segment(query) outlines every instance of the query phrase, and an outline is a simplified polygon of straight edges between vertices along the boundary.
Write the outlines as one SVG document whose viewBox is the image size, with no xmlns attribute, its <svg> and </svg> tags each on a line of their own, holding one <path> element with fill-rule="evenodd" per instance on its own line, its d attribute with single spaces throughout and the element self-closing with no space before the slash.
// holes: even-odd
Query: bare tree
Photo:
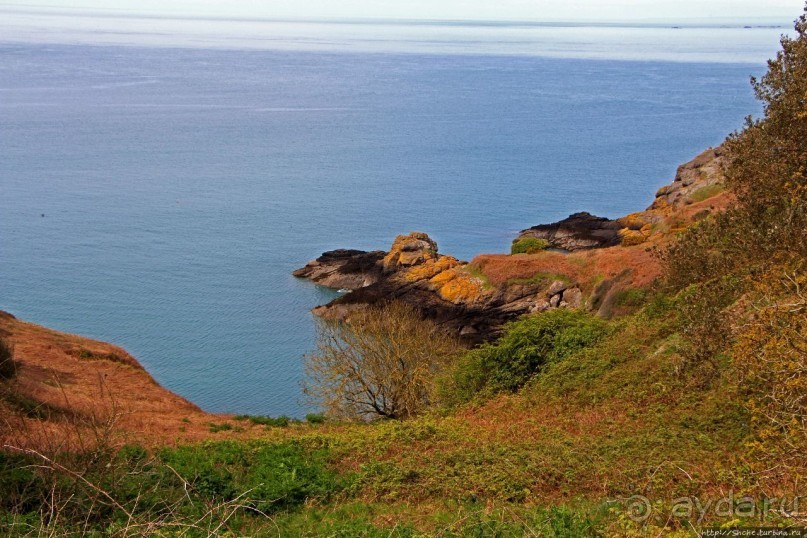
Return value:
<svg viewBox="0 0 807 538">
<path fill-rule="evenodd" d="M 381 417 L 400 419 L 413 416 L 424 410 L 431 402 L 435 375 L 462 350 L 460 343 L 431 321 L 422 319 L 417 310 L 403 303 L 393 302 L 380 307 L 364 308 L 354 313 L 344 322 L 321 320 L 319 327 L 318 351 L 306 356 L 307 381 L 304 392 L 331 415 L 343 418 L 366 420 Z"/>
</svg>

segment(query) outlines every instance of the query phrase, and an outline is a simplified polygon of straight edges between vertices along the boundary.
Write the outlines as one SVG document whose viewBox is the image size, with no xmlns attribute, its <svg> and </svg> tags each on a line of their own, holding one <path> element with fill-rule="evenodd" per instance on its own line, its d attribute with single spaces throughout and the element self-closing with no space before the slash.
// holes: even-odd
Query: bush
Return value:
<svg viewBox="0 0 807 538">
<path fill-rule="evenodd" d="M 793 267 L 779 269 L 761 278 L 761 284 L 752 297 L 754 315 L 738 329 L 733 342 L 733 357 L 739 386 L 746 397 L 755 439 L 751 446 L 753 468 L 774 483 L 784 484 L 789 476 L 794 483 L 800 484 L 807 480 L 807 431 L 807 294 L 803 291 L 807 286 L 807 262 L 802 261 Z M 778 464 L 771 466 L 772 460 Z"/>
<path fill-rule="evenodd" d="M 514 240 L 511 247 L 511 254 L 533 254 L 544 250 L 549 247 L 549 243 L 543 239 L 531 237 L 525 237 L 523 238 L 519 238 Z"/>
<path fill-rule="evenodd" d="M 8 454 L 0 452 L 0 513 L 8 511 L 22 514 L 36 510 L 40 507 L 39 493 L 44 490 L 44 482 L 36 473 L 29 460 L 22 456 L 14 454 Z"/>
<path fill-rule="evenodd" d="M 353 314 L 347 322 L 320 321 L 318 351 L 306 356 L 307 383 L 304 388 L 306 394 L 330 414 L 342 418 L 365 420 L 382 417 L 394 419 L 407 418 L 418 414 L 429 406 L 432 399 L 434 378 L 456 355 L 462 348 L 458 341 L 432 322 L 422 319 L 418 311 L 403 303 L 393 302 L 380 307 L 367 307 Z"/>
<path fill-rule="evenodd" d="M 16 374 L 16 364 L 13 358 L 13 347 L 8 342 L 3 339 L 0 339 L 0 379 L 5 380 L 13 378 Z"/>
<path fill-rule="evenodd" d="M 320 424 L 325 422 L 326 418 L 324 414 L 318 413 L 309 413 L 305 417 L 306 422 L 310 424 Z"/>
<path fill-rule="evenodd" d="M 802 15 L 795 24 L 796 37 L 782 36 L 782 47 L 760 80 L 752 79 L 753 89 L 765 108 L 762 119 L 747 119 L 744 129 L 731 135 L 724 145 L 725 186 L 734 194 L 735 203 L 723 213 L 707 217 L 685 231 L 665 252 L 667 287 L 679 295 L 678 328 L 684 342 L 680 350 L 686 365 L 703 381 L 736 379 L 752 418 L 750 426 L 755 437 L 751 452 L 757 454 L 756 477 L 768 476 L 772 483 L 783 484 L 788 474 L 795 483 L 802 483 L 807 472 L 802 454 L 807 446 L 807 411 L 804 402 L 807 355 L 804 338 L 806 305 L 804 293 L 807 246 L 807 85 L 807 16 Z"/>
<path fill-rule="evenodd" d="M 606 334 L 607 327 L 604 321 L 589 314 L 574 310 L 559 309 L 524 317 L 507 325 L 503 337 L 491 344 L 486 344 L 465 354 L 441 383 L 440 395 L 444 403 L 451 405 L 469 401 L 480 395 L 486 397 L 499 392 L 515 391 L 525 384 L 549 362 L 562 360 L 576 352 L 595 343 Z"/>
<path fill-rule="evenodd" d="M 780 263 L 807 258 L 807 172 L 804 165 L 807 160 L 807 66 L 807 18 L 803 15 L 796 23 L 797 38 L 781 37 L 782 50 L 768 64 L 768 71 L 761 80 L 751 79 L 757 97 L 764 105 L 764 118 L 754 120 L 748 117 L 744 129 L 731 135 L 724 144 L 724 163 L 725 185 L 736 197 L 736 203 L 722 214 L 707 218 L 687 230 L 665 253 L 668 284 L 677 291 L 693 283 L 705 282 L 751 268 L 761 271 Z"/>
</svg>

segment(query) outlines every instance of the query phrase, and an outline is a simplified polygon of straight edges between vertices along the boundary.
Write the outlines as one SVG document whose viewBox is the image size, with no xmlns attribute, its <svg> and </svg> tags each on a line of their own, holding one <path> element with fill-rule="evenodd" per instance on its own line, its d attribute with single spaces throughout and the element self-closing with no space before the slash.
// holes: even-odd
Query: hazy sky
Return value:
<svg viewBox="0 0 807 538">
<path fill-rule="evenodd" d="M 77 10 L 108 11 L 147 14 L 277 18 L 378 18 L 409 19 L 579 21 L 703 20 L 708 19 L 758 21 L 791 21 L 803 11 L 804 0 L 632 0 L 603 1 L 599 0 L 16 0 L 0 0 L 0 7 L 15 8 L 56 8 L 60 10 Z"/>
</svg>

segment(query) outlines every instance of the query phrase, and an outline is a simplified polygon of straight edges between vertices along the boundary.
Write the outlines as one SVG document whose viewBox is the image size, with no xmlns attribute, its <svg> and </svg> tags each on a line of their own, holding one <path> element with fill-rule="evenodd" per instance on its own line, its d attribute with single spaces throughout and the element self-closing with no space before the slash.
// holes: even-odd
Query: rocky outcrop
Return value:
<svg viewBox="0 0 807 538">
<path fill-rule="evenodd" d="M 586 212 L 576 213 L 558 222 L 534 226 L 521 232 L 517 239 L 531 237 L 545 240 L 551 248 L 573 251 L 611 247 L 616 245 L 631 246 L 642 244 L 649 240 L 657 225 L 672 216 L 687 217 L 681 209 L 702 202 L 723 192 L 722 157 L 722 147 L 707 149 L 690 161 L 678 167 L 673 183 L 659 188 L 652 204 L 645 210 L 614 220 L 595 216 Z M 669 232 L 669 227 L 662 227 L 662 233 Z"/>
<path fill-rule="evenodd" d="M 699 190 L 715 185 L 719 185 L 723 183 L 722 166 L 722 147 L 710 148 L 700 154 L 691 161 L 678 167 L 674 181 L 670 184 L 662 187 L 657 191 L 654 201 L 648 210 L 676 207 L 686 204 L 691 204 L 697 200 L 697 196 L 693 197 Z"/>
<path fill-rule="evenodd" d="M 341 250 L 327 252 L 293 274 L 325 286 L 352 291 L 326 305 L 316 307 L 312 312 L 323 317 L 343 319 L 356 309 L 397 299 L 415 306 L 427 317 L 454 331 L 470 342 L 481 342 L 497 335 L 504 323 L 524 314 L 541 312 L 553 308 L 584 308 L 604 317 L 616 316 L 626 308 L 619 303 L 622 292 L 631 288 L 649 286 L 662 270 L 653 249 L 705 214 L 725 207 L 727 197 L 722 191 L 721 149 L 709 149 L 679 168 L 673 183 L 659 190 L 655 200 L 648 209 L 614 220 L 580 212 L 555 223 L 539 225 L 522 231 L 518 238 L 536 238 L 545 241 L 551 248 L 526 255 L 481 255 L 469 264 L 439 253 L 437 245 L 427 234 L 416 232 L 396 237 L 388 252 Z"/>
<path fill-rule="evenodd" d="M 427 234 L 420 232 L 413 232 L 407 235 L 400 235 L 396 237 L 388 253 L 384 256 L 383 263 L 383 269 L 385 273 L 391 273 L 399 270 L 403 268 L 411 267 L 438 259 L 437 249 L 437 245 Z"/>
<path fill-rule="evenodd" d="M 340 249 L 326 252 L 316 259 L 309 262 L 303 267 L 293 272 L 294 277 L 305 278 L 326 287 L 352 290 L 372 284 L 380 278 L 382 271 L 380 263 L 386 254 L 382 251 L 376 251 L 368 252 L 359 250 Z"/>
<path fill-rule="evenodd" d="M 308 278 L 322 285 L 354 290 L 328 304 L 316 307 L 313 311 L 318 316 L 335 319 L 345 319 L 353 310 L 369 305 L 382 304 L 391 300 L 399 300 L 417 307 L 424 316 L 441 324 L 470 342 L 479 342 L 493 337 L 504 323 L 523 314 L 554 308 L 576 308 L 583 305 L 583 294 L 575 283 L 541 279 L 524 283 L 515 282 L 500 286 L 491 286 L 478 269 L 453 257 L 438 254 L 437 244 L 426 234 L 418 232 L 397 236 L 388 252 L 336 251 L 326 253 L 294 273 L 297 277 Z"/>
<path fill-rule="evenodd" d="M 530 237 L 544 240 L 553 248 L 572 251 L 613 246 L 620 243 L 619 231 L 622 227 L 619 222 L 605 218 L 595 216 L 587 212 L 580 212 L 571 215 L 567 218 L 554 223 L 538 225 L 522 231 L 517 239 Z"/>
</svg>

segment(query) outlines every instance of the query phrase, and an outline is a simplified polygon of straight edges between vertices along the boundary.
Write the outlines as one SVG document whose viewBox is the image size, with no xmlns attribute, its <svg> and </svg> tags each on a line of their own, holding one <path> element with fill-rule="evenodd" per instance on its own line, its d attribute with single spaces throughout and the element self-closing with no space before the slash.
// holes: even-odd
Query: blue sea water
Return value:
<svg viewBox="0 0 807 538">
<path fill-rule="evenodd" d="M 339 247 L 386 248 L 396 234 L 419 230 L 433 235 L 442 251 L 468 259 L 481 252 L 504 252 L 517 230 L 584 210 L 612 218 L 648 206 L 656 189 L 672 179 L 677 166 L 741 126 L 744 116 L 758 112 L 747 78 L 764 72 L 764 58 L 775 53 L 779 29 L 582 28 L 390 25 L 386 27 L 290 27 L 258 40 L 245 31 L 193 31 L 100 30 L 77 23 L 51 34 L 8 17 L 0 26 L 0 307 L 36 323 L 109 341 L 126 347 L 164 385 L 211 411 L 300 416 L 309 410 L 301 399 L 302 355 L 313 348 L 315 326 L 308 310 L 335 295 L 289 274 L 322 251 Z"/>
</svg>

